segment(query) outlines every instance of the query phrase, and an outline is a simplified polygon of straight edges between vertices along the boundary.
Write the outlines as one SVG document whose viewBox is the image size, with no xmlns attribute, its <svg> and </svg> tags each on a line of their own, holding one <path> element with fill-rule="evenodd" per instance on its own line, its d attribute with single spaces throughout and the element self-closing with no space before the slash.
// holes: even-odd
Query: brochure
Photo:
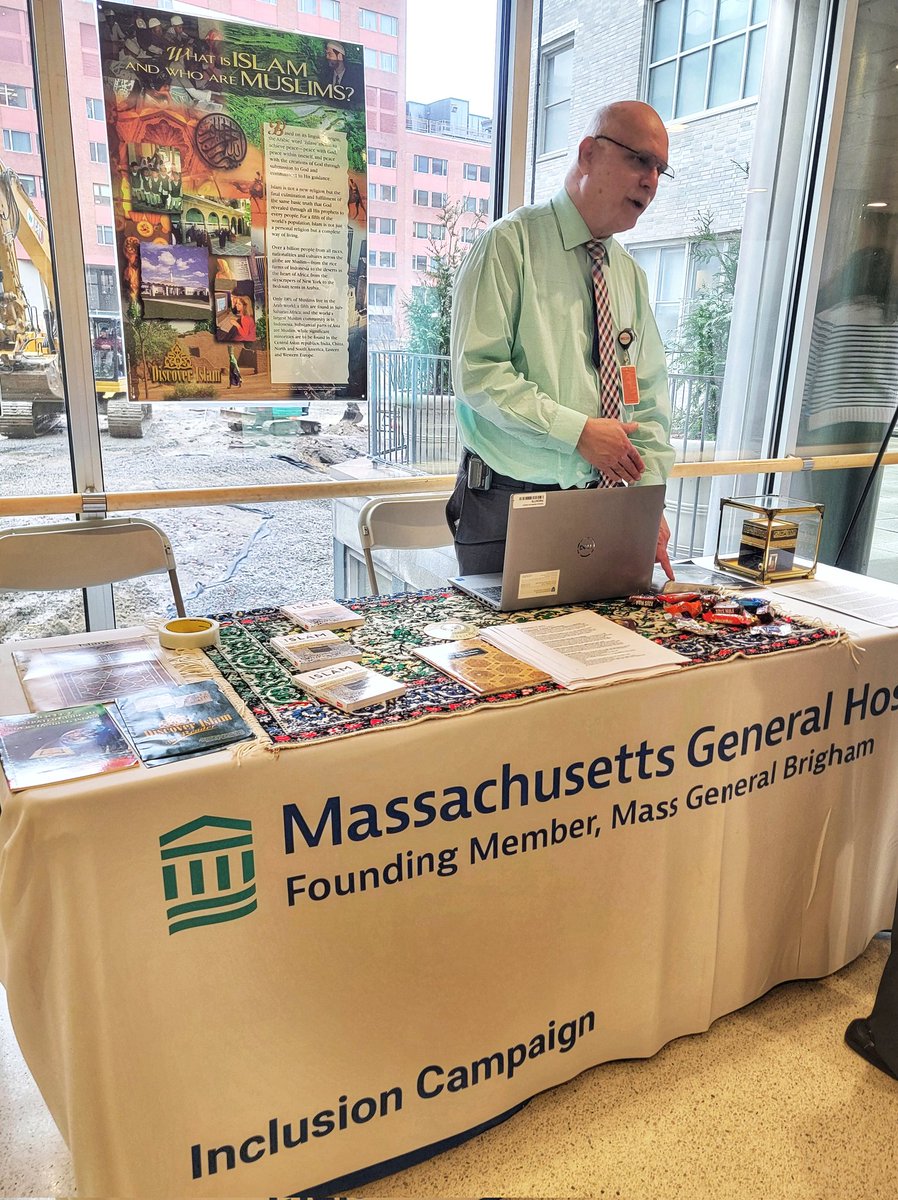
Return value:
<svg viewBox="0 0 898 1200">
<path fill-rule="evenodd" d="M 555 618 L 491 626 L 482 631 L 483 639 L 549 673 L 558 684 L 571 689 L 594 686 L 608 680 L 618 681 L 666 673 L 688 662 L 687 658 L 607 619 L 591 610 L 581 610 Z"/>
<path fill-rule="evenodd" d="M 144 636 L 125 639 L 13 651 L 13 659 L 31 712 L 39 712 L 88 703 L 111 701 L 119 696 L 160 685 L 167 686 L 179 682 L 166 667 L 158 645 Z"/>
<path fill-rule="evenodd" d="M 143 762 L 150 766 L 212 752 L 230 744 L 253 738 L 255 734 L 214 681 L 205 680 L 169 687 L 152 689 L 118 700 L 118 706 L 123 723 Z"/>
<path fill-rule="evenodd" d="M 336 601 L 324 601 L 306 605 L 292 605 L 282 606 L 280 611 L 288 618 L 306 630 L 321 630 L 354 627 L 364 625 L 364 617 Z"/>
<path fill-rule="evenodd" d="M 358 664 L 349 661 L 332 667 L 324 667 L 295 677 L 297 683 L 317 698 L 348 712 L 353 712 L 361 708 L 381 704 L 405 693 L 407 689 L 406 685 Z"/>
<path fill-rule="evenodd" d="M 0 760 L 12 791 L 16 791 L 29 787 L 115 771 L 135 765 L 138 761 L 106 705 L 96 704 L 0 718 Z"/>
<path fill-rule="evenodd" d="M 549 675 L 479 638 L 469 639 L 419 647 L 413 651 L 417 656 L 458 681 L 478 695 L 489 695 L 526 688 L 550 681 Z"/>
</svg>

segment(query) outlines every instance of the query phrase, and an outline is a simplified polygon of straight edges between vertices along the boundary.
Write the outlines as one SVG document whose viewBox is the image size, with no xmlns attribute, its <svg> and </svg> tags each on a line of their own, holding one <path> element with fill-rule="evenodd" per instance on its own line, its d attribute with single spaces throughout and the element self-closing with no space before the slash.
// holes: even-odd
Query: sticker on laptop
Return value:
<svg viewBox="0 0 898 1200">
<path fill-rule="evenodd" d="M 527 492 L 523 493 L 517 493 L 512 496 L 512 507 L 517 509 L 541 508 L 546 506 L 547 492 Z"/>
<path fill-rule="evenodd" d="M 517 599 L 550 598 L 558 594 L 560 577 L 560 570 L 522 573 L 519 577 Z"/>
</svg>

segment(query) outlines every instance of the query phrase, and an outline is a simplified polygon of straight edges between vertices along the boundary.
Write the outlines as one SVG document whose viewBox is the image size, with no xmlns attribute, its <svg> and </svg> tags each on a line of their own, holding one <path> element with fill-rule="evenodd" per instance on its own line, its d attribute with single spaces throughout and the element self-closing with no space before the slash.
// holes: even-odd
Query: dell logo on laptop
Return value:
<svg viewBox="0 0 898 1200">
<path fill-rule="evenodd" d="M 590 537 L 585 537 L 579 541 L 577 549 L 580 557 L 587 557 L 595 551 L 596 547 L 596 543 L 594 539 Z"/>
</svg>

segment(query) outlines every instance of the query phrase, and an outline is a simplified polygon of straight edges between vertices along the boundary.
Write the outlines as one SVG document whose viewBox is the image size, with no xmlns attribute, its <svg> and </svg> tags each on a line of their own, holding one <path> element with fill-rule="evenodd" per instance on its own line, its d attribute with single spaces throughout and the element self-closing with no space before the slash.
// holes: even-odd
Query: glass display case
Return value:
<svg viewBox="0 0 898 1200">
<path fill-rule="evenodd" d="M 814 576 L 816 568 L 822 527 L 823 504 L 811 501 L 780 496 L 758 496 L 722 499 L 715 562 L 722 569 L 764 583 Z"/>
</svg>

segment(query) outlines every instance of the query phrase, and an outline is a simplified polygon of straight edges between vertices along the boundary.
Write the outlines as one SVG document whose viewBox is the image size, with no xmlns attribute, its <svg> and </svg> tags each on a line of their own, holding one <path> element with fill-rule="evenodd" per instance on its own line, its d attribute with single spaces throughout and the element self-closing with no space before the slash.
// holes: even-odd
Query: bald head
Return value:
<svg viewBox="0 0 898 1200">
<path fill-rule="evenodd" d="M 668 138 L 662 119 L 652 107 L 640 101 L 619 101 L 601 107 L 594 116 L 577 148 L 577 154 L 567 173 L 565 187 L 594 237 L 602 238 L 631 229 L 653 199 L 657 189 L 659 174 L 667 166 Z"/>
</svg>

